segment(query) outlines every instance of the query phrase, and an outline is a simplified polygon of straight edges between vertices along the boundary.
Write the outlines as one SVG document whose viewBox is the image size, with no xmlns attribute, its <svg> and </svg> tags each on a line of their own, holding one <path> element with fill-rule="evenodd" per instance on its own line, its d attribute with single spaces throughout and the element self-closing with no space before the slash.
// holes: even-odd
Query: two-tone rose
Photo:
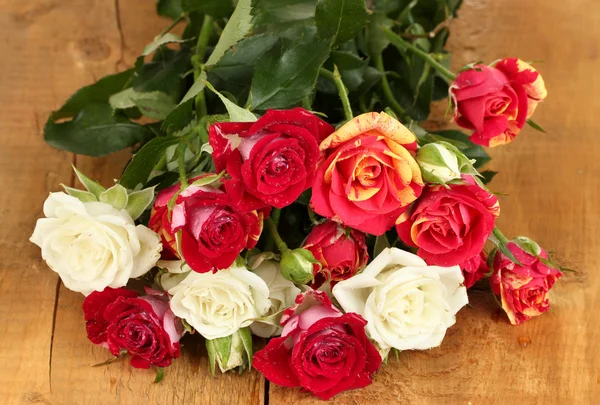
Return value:
<svg viewBox="0 0 600 405">
<path fill-rule="evenodd" d="M 228 268 L 242 250 L 254 248 L 262 232 L 262 212 L 241 210 L 239 206 L 232 201 L 231 196 L 224 191 L 220 182 L 203 185 L 197 185 L 215 174 L 209 174 L 190 180 L 191 184 L 182 191 L 178 184 L 159 192 L 154 205 L 149 224 L 162 238 L 165 245 L 177 256 L 183 258 L 194 271 L 203 273 Z M 180 252 L 179 252 L 175 236 L 180 231 Z M 174 198 L 172 212 L 169 212 L 169 202 Z"/>
<path fill-rule="evenodd" d="M 232 199 L 245 210 L 253 210 L 268 206 L 282 208 L 294 202 L 300 195 L 312 185 L 315 169 L 320 157 L 318 144 L 333 131 L 333 127 L 313 114 L 302 108 L 295 108 L 290 110 L 269 110 L 255 122 L 225 122 L 213 124 L 209 129 L 209 142 L 213 149 L 213 158 L 217 171 L 226 170 L 230 177 L 225 183 L 225 189 Z"/>
<path fill-rule="evenodd" d="M 561 271 L 549 262 L 548 254 L 536 243 L 527 238 L 519 237 L 510 242 L 506 246 L 520 264 L 515 263 L 500 251 L 496 251 L 492 264 L 493 272 L 490 280 L 493 292 L 500 297 L 502 307 L 513 325 L 517 325 L 543 313 L 549 310 L 549 291 L 555 283 L 562 275 Z"/>
<path fill-rule="evenodd" d="M 421 193 L 423 186 L 420 168 L 414 158 L 417 144 L 415 135 L 393 118 L 383 112 L 362 114 L 348 122 L 324 140 L 319 147 L 326 154 L 319 165 L 312 191 L 311 206 L 319 214 L 342 224 L 370 234 L 381 235 L 393 226 L 398 217 Z"/>
<path fill-rule="evenodd" d="M 366 321 L 356 313 L 343 314 L 333 306 L 330 299 L 325 292 L 310 290 L 296 298 L 296 304 L 285 311 L 281 321 L 283 328 L 282 336 L 271 339 L 265 348 L 255 353 L 253 360 L 254 367 L 264 374 L 265 378 L 276 384 L 287 387 L 302 387 L 322 399 L 328 399 L 343 391 L 365 387 L 371 384 L 373 374 L 379 369 L 382 360 L 374 345 L 370 342 L 365 333 Z"/>
<path fill-rule="evenodd" d="M 169 301 L 165 294 L 159 294 L 139 296 L 137 292 L 121 288 L 117 289 L 107 288 L 101 292 L 94 292 L 85 298 L 83 305 L 83 310 L 86 322 L 87 337 L 95 344 L 108 348 L 114 356 L 118 356 L 124 349 L 131 357 L 131 366 L 139 368 L 148 368 L 152 365 L 162 367 L 170 365 L 172 359 L 179 357 L 180 351 L 179 340 L 183 331 L 181 320 L 177 319 L 169 308 Z"/>
<path fill-rule="evenodd" d="M 515 58 L 509 58 L 501 60 L 490 66 L 479 64 L 462 71 L 450 88 L 450 95 L 456 108 L 454 114 L 457 125 L 474 131 L 470 138 L 472 142 L 485 146 L 496 146 L 511 142 L 524 126 L 526 122 L 533 114 L 537 106 L 548 94 L 541 76 L 530 64 Z"/>
<path fill-rule="evenodd" d="M 428 263 L 443 266 L 451 266 L 459 264 L 481 252 L 485 243 L 492 232 L 499 212 L 498 198 L 477 184 L 472 176 L 463 176 L 464 184 L 453 184 L 446 187 L 438 185 L 428 187 L 416 203 L 398 219 L 396 227 L 399 238 L 409 246 L 418 247 L 417 254 Z"/>
</svg>

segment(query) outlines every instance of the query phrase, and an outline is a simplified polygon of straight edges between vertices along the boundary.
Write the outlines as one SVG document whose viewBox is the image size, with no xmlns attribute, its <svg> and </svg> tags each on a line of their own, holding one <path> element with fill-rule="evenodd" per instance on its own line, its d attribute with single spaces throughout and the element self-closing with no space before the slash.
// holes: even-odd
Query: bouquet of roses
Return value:
<svg viewBox="0 0 600 405">
<path fill-rule="evenodd" d="M 478 171 L 489 158 L 481 147 L 510 143 L 529 122 L 534 111 L 547 95 L 542 77 L 530 64 L 514 58 L 467 66 L 456 76 L 448 70 L 448 54 L 443 51 L 448 23 L 458 8 L 458 1 L 432 1 L 294 0 L 239 0 L 235 9 L 228 1 L 159 1 L 159 11 L 175 17 L 174 23 L 148 45 L 132 69 L 106 77 L 78 91 L 45 125 L 45 139 L 56 147 L 97 157 L 132 145 L 138 148 L 119 181 L 107 189 L 74 169 L 85 190 L 64 186 L 64 192 L 50 193 L 31 239 L 67 288 L 85 294 L 83 308 L 88 338 L 117 356 L 128 354 L 134 368 L 165 367 L 180 355 L 180 340 L 183 334 L 199 334 L 205 339 L 211 367 L 225 371 L 253 366 L 269 380 L 282 386 L 303 388 L 325 400 L 342 391 L 367 386 L 391 351 L 424 350 L 439 346 L 458 311 L 468 303 L 467 289 L 486 277 L 511 323 L 516 325 L 549 309 L 548 291 L 562 273 L 541 247 L 524 236 L 509 241 L 494 224 L 500 213 L 498 199 L 485 185 L 495 173 Z M 470 131 L 428 131 L 418 124 L 429 115 L 429 103 L 447 93 L 456 124 Z M 253 354 L 253 335 L 270 339 L 264 348 Z M 182 38 L 169 31 L 181 21 L 188 22 Z"/>
</svg>

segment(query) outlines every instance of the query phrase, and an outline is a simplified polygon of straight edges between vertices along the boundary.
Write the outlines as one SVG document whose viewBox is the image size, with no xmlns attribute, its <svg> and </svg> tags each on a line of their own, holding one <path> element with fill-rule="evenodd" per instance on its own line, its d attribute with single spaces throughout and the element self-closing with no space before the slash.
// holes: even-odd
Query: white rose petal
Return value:
<svg viewBox="0 0 600 405">
<path fill-rule="evenodd" d="M 101 291 L 107 287 L 117 288 L 125 285 L 130 278 L 141 276 L 151 269 L 159 258 L 162 247 L 158 235 L 146 227 L 140 225 L 136 226 L 126 210 L 117 210 L 108 204 L 99 202 L 83 202 L 72 196 L 60 192 L 50 194 L 44 205 L 44 213 L 46 217 L 38 220 L 33 234 L 30 240 L 42 249 L 42 257 L 53 271 L 57 272 L 67 288 L 87 295 L 94 291 Z"/>
<path fill-rule="evenodd" d="M 172 310 L 176 316 L 184 319 L 206 339 L 214 339 L 229 336 L 241 328 L 248 326 L 255 320 L 263 315 L 270 308 L 269 291 L 267 284 L 257 275 L 242 267 L 238 267 L 234 264 L 228 269 L 220 270 L 215 273 L 201 273 L 191 272 L 176 286 L 168 291 L 172 296 L 170 304 Z"/>
<path fill-rule="evenodd" d="M 278 322 L 284 310 L 294 304 L 296 296 L 302 291 L 291 282 L 284 278 L 281 274 L 278 261 L 268 260 L 261 263 L 252 271 L 265 281 L 269 289 L 270 308 L 265 315 L 251 324 L 250 329 L 255 335 L 266 338 L 276 335 L 281 333 L 282 328 Z"/>
<path fill-rule="evenodd" d="M 337 284 L 333 289 L 333 294 L 346 312 L 356 312 L 365 318 L 368 322 L 366 329 L 370 337 L 377 342 L 380 348 L 385 351 L 392 347 L 400 350 L 421 349 L 429 349 L 440 345 L 448 328 L 455 323 L 455 314 L 468 302 L 466 289 L 462 284 L 464 280 L 459 266 L 448 267 L 428 266 L 419 256 L 394 248 L 388 248 L 383 251 L 359 274 Z"/>
</svg>

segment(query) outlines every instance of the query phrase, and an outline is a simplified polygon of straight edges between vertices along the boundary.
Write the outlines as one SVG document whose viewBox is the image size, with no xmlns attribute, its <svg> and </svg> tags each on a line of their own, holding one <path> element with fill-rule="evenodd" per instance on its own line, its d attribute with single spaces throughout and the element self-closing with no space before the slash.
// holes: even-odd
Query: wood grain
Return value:
<svg viewBox="0 0 600 405">
<path fill-rule="evenodd" d="M 56 109 L 77 89 L 103 76 L 129 67 L 143 48 L 169 22 L 155 15 L 154 2 L 90 0 L 41 1 L 0 1 L 0 50 L 6 59 L 0 65 L 0 134 L 3 144 L 0 154 L 0 182 L 7 191 L 0 195 L 0 210 L 4 224 L 0 232 L 0 346 L 1 404 L 37 403 L 52 404 L 137 404 L 176 403 L 219 404 L 263 404 L 264 382 L 258 372 L 211 377 L 203 344 L 197 339 L 184 339 L 183 357 L 167 369 L 163 384 L 152 384 L 155 375 L 152 370 L 133 370 L 125 360 L 102 367 L 89 367 L 109 359 L 109 352 L 90 344 L 86 337 L 81 308 L 83 297 L 60 286 L 58 279 L 41 260 L 39 249 L 27 242 L 48 192 L 60 190 L 59 183 L 71 184 L 75 182 L 70 169 L 72 161 L 85 173 L 108 186 L 119 176 L 130 155 L 129 150 L 99 160 L 74 155 L 45 146 L 41 130 L 49 112 Z"/>
<path fill-rule="evenodd" d="M 550 95 L 537 111 L 535 120 L 549 132 L 545 135 L 527 128 L 512 145 L 493 149 L 491 169 L 501 171 L 492 184 L 492 190 L 503 192 L 500 225 L 507 235 L 527 234 L 554 253 L 563 266 L 577 269 L 579 273 L 565 273 L 553 291 L 551 312 L 520 326 L 510 326 L 489 295 L 479 291 L 471 294 L 472 308 L 464 308 L 440 349 L 402 353 L 399 360 L 391 359 L 368 389 L 340 394 L 330 403 L 343 404 L 509 404 L 594 404 L 600 402 L 600 315 L 600 277 L 595 276 L 600 266 L 600 218 L 598 210 L 600 195 L 600 144 L 596 112 L 600 110 L 600 65 L 598 58 L 600 35 L 600 4 L 595 0 L 465 0 L 458 19 L 452 22 L 451 46 L 455 70 L 469 62 L 517 55 L 526 60 L 544 60 L 536 65 L 546 80 Z M 44 145 L 41 130 L 49 111 L 57 108 L 77 88 L 130 65 L 143 47 L 167 22 L 154 14 L 154 1 L 64 0 L 0 0 L 0 136 L 4 144 L 0 151 L 0 214 L 4 226 L 0 230 L 0 397 L 5 404 L 185 404 L 264 404 L 264 380 L 256 373 L 211 377 L 204 350 L 196 339 L 186 339 L 183 356 L 167 369 L 164 383 L 153 385 L 153 372 L 131 369 L 125 360 L 95 369 L 89 365 L 107 360 L 109 353 L 87 342 L 81 312 L 82 297 L 59 286 L 58 279 L 39 258 L 39 249 L 27 242 L 48 192 L 58 190 L 60 183 L 72 184 L 71 163 L 108 186 L 118 177 L 129 155 L 128 151 L 98 160 L 61 152 Z M 301 391 L 270 386 L 269 404 L 316 404 L 322 402 Z M 444 126 L 443 107 L 433 121 Z"/>
</svg>

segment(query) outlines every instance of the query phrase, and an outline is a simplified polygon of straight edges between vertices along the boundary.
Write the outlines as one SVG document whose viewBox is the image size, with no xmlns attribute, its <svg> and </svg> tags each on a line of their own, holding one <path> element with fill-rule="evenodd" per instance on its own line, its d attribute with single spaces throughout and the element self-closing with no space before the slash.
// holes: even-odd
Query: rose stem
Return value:
<svg viewBox="0 0 600 405">
<path fill-rule="evenodd" d="M 320 75 L 332 81 L 335 85 L 342 103 L 346 120 L 352 120 L 353 116 L 348 96 L 348 92 L 342 80 L 341 75 L 336 65 L 334 65 L 334 71 L 332 72 L 326 69 L 321 67 L 319 71 Z"/>
<path fill-rule="evenodd" d="M 179 171 L 179 176 L 182 188 L 186 188 L 188 185 L 186 172 L 185 161 L 185 151 L 187 146 L 185 142 L 181 142 L 178 146 L 177 151 L 177 159 Z"/>
<path fill-rule="evenodd" d="M 382 55 L 380 53 L 374 57 L 374 62 L 376 67 L 383 75 L 381 81 L 382 88 L 384 95 L 391 107 L 399 117 L 410 120 L 405 112 L 403 108 L 396 99 L 393 94 L 384 68 Z"/>
<path fill-rule="evenodd" d="M 211 34 L 213 23 L 212 17 L 205 15 L 203 20 L 203 24 L 199 35 L 196 47 L 196 54 L 198 65 L 194 72 L 194 78 L 196 81 L 202 73 L 204 67 L 202 63 L 204 59 Z M 207 115 L 207 109 L 204 88 L 197 95 L 195 100 L 197 113 L 199 117 L 203 117 Z"/>
<path fill-rule="evenodd" d="M 277 227 L 271 217 L 270 217 L 266 219 L 267 226 L 274 241 L 280 252 L 283 253 L 289 249 L 286 244 L 281 238 L 278 232 Z"/>
<path fill-rule="evenodd" d="M 281 210 L 277 208 L 273 208 L 271 212 L 271 217 L 276 228 L 278 226 Z M 274 242 L 274 239 L 271 237 L 269 237 L 265 245 L 264 251 L 272 251 Z"/>
<path fill-rule="evenodd" d="M 386 27 L 382 27 L 382 29 L 389 40 L 395 46 L 402 52 L 406 51 L 407 49 L 413 52 L 419 56 L 432 67 L 437 70 L 440 74 L 448 83 L 452 83 L 456 79 L 456 75 L 449 70 L 438 61 L 430 54 L 422 50 L 416 46 L 406 41 L 395 33 L 390 29 Z"/>
<path fill-rule="evenodd" d="M 185 15 L 187 14 L 183 13 L 176 19 L 158 35 L 157 38 L 159 38 L 163 36 L 169 32 L 181 21 L 187 16 Z"/>
</svg>

